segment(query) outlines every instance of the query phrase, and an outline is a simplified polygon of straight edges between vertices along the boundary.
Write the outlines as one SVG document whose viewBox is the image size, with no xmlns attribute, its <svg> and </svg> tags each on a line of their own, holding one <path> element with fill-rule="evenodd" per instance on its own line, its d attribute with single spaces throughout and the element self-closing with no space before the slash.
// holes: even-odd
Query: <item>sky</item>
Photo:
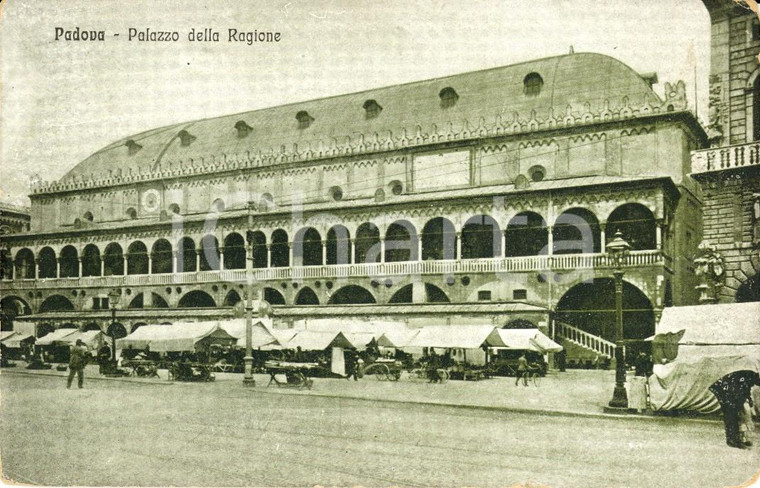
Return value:
<svg viewBox="0 0 760 488">
<path fill-rule="evenodd" d="M 613 56 L 641 73 L 657 72 L 660 82 L 654 89 L 662 97 L 664 82 L 685 80 L 691 108 L 697 101 L 700 120 L 707 120 L 707 84 L 709 72 L 710 26 L 708 13 L 700 0 L 474 0 L 296 1 L 219 0 L 211 2 L 126 0 L 5 0 L 0 10 L 0 202 L 28 205 L 29 179 L 55 180 L 98 149 L 128 135 L 171 124 L 509 64 L 568 53 L 572 45 L 575 52 L 595 52 Z M 280 32 L 281 40 L 276 43 L 227 42 L 227 30 Z M 56 28 L 105 31 L 104 42 L 55 40 Z M 142 42 L 128 39 L 129 29 L 178 32 L 178 42 Z M 189 41 L 190 29 L 219 31 L 220 42 Z"/>
</svg>

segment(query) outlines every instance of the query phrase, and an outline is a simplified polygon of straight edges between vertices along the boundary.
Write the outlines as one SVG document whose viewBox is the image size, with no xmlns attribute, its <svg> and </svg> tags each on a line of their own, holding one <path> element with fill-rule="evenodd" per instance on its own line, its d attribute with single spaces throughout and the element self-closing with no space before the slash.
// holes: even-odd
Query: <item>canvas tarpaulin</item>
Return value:
<svg viewBox="0 0 760 488">
<path fill-rule="evenodd" d="M 422 327 L 416 335 L 410 339 L 406 346 L 413 347 L 452 348 L 469 349 L 477 349 L 484 345 L 491 347 L 508 347 L 501 338 L 496 328 L 490 325 L 467 325 L 457 326 L 454 325 L 450 326 L 428 326 Z"/>
<path fill-rule="evenodd" d="M 741 356 L 725 356 L 723 357 L 706 357 L 693 362 L 679 361 L 664 365 L 655 365 L 655 373 L 649 377 L 650 399 L 653 410 L 688 410 L 706 413 L 710 413 L 718 411 L 720 407 L 716 398 L 708 389 L 712 384 L 723 376 L 734 371 L 743 370 L 760 371 L 760 361 L 757 357 Z"/>
<path fill-rule="evenodd" d="M 275 345 L 279 344 L 277 339 L 268 326 L 262 321 L 258 319 L 253 319 L 252 326 L 252 347 L 257 348 L 269 345 Z M 237 346 L 242 348 L 246 347 L 246 319 L 233 319 L 219 322 L 220 327 L 237 339 Z"/>
<path fill-rule="evenodd" d="M 562 350 L 562 346 L 558 344 L 537 329 L 497 329 L 498 333 L 508 349 L 521 350 L 531 350 L 542 354 L 550 352 L 558 352 Z"/>
<path fill-rule="evenodd" d="M 76 332 L 73 334 L 68 335 L 61 340 L 60 343 L 71 346 L 75 344 L 77 340 L 81 340 L 90 350 L 96 350 L 100 348 L 102 344 L 104 334 L 98 330 L 92 330 L 94 331 Z"/>
<path fill-rule="evenodd" d="M 31 344 L 33 344 L 35 340 L 34 336 L 29 334 L 23 334 L 17 333 L 2 341 L 2 343 L 5 347 L 10 348 L 21 348 L 24 342 Z"/>
<path fill-rule="evenodd" d="M 353 348 L 354 346 L 342 333 L 322 332 L 318 332 L 306 330 L 302 330 L 297 332 L 287 343 L 283 345 L 283 349 L 296 349 L 300 348 L 303 351 L 321 351 L 332 347 Z"/>
<path fill-rule="evenodd" d="M 0 331 L 0 343 L 4 342 L 7 338 L 8 339 L 15 334 L 17 334 L 13 331 Z"/>
<path fill-rule="evenodd" d="M 36 345 L 41 346 L 58 345 L 65 344 L 64 340 L 68 336 L 78 332 L 78 329 L 72 328 L 67 328 L 63 329 L 58 329 L 51 332 L 40 338 L 36 341 Z"/>
<path fill-rule="evenodd" d="M 217 321 L 211 322 L 198 322 L 176 323 L 172 325 L 147 325 L 141 327 L 131 334 L 117 341 L 117 349 L 133 348 L 138 349 L 149 349 L 154 352 L 188 352 L 195 351 L 198 344 L 202 341 L 206 343 L 216 343 L 226 345 L 233 345 L 238 340 L 220 327 Z"/>
<path fill-rule="evenodd" d="M 746 355 L 760 358 L 760 302 L 750 302 L 740 303 L 705 305 L 678 307 L 666 307 L 656 328 L 656 335 L 652 338 L 653 344 L 667 344 L 667 333 L 673 338 L 675 334 L 684 331 L 678 342 L 678 353 L 676 360 L 692 361 L 705 357 L 714 357 L 730 355 Z"/>
</svg>

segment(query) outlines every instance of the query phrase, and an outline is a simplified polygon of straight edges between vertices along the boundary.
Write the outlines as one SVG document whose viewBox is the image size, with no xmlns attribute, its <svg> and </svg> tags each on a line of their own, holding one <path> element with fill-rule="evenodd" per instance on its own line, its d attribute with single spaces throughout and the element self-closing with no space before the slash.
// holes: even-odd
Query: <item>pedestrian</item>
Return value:
<svg viewBox="0 0 760 488">
<path fill-rule="evenodd" d="M 557 353 L 556 357 L 557 361 L 557 365 L 559 369 L 560 372 L 566 372 L 566 358 L 567 354 L 565 349 L 564 348 L 559 352 Z"/>
<path fill-rule="evenodd" d="M 109 368 L 110 363 L 111 359 L 111 351 L 110 347 L 105 343 L 98 352 L 98 356 L 99 372 L 101 375 L 105 374 L 110 373 Z"/>
<path fill-rule="evenodd" d="M 78 339 L 75 345 L 71 347 L 70 351 L 69 372 L 67 383 L 67 388 L 70 389 L 74 376 L 78 375 L 78 387 L 83 389 L 84 372 L 84 368 L 87 362 L 88 351 L 86 346 L 82 340 Z"/>
<path fill-rule="evenodd" d="M 524 386 L 528 387 L 528 377 L 529 367 L 527 359 L 525 353 L 522 353 L 518 360 L 518 364 L 517 375 L 515 385 L 518 386 L 522 377 Z"/>
<path fill-rule="evenodd" d="M 742 438 L 742 429 L 740 425 L 747 403 L 751 402 L 751 391 L 753 387 L 760 386 L 760 376 L 756 371 L 742 370 L 727 374 L 708 388 L 716 397 L 722 410 L 727 445 L 734 448 L 747 449 L 752 445 L 745 442 L 749 440 L 750 429 L 745 429 L 745 438 Z"/>
<path fill-rule="evenodd" d="M 744 403 L 743 407 L 739 412 L 739 440 L 744 447 L 751 447 L 753 444 L 751 440 L 751 435 L 754 430 L 754 423 L 752 419 L 752 413 L 753 403 L 750 395 L 747 402 Z"/>
</svg>

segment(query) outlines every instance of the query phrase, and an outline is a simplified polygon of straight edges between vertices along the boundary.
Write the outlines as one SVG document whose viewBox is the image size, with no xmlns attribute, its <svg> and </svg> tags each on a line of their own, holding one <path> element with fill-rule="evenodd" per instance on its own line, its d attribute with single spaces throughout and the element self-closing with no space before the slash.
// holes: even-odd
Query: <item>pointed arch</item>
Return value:
<svg viewBox="0 0 760 488">
<path fill-rule="evenodd" d="M 0 330 L 6 331 L 13 330 L 13 323 L 16 317 L 31 314 L 31 308 L 25 300 L 17 296 L 10 295 L 2 298 L 0 301 Z"/>
<path fill-rule="evenodd" d="M 264 288 L 264 292 L 263 296 L 265 301 L 272 305 L 284 305 L 286 304 L 284 296 L 277 290 L 272 288 L 266 287 L 268 288 Z"/>
<path fill-rule="evenodd" d="M 196 290 L 186 293 L 179 301 L 178 306 L 181 308 L 207 308 L 216 307 L 216 303 L 210 295 L 204 291 L 200 290 Z"/>
<path fill-rule="evenodd" d="M 361 286 L 353 285 L 348 285 L 338 289 L 335 293 L 334 292 L 327 303 L 337 305 L 350 304 L 373 304 L 377 302 L 371 292 Z"/>
<path fill-rule="evenodd" d="M 298 293 L 295 300 L 295 305 L 319 305 L 319 300 L 315 292 L 309 287 L 303 287 Z"/>
<path fill-rule="evenodd" d="M 225 297 L 223 303 L 223 307 L 232 307 L 241 302 L 242 300 L 240 294 L 235 290 L 230 290 Z"/>
<path fill-rule="evenodd" d="M 61 295 L 51 295 L 42 302 L 39 309 L 39 313 L 49 312 L 64 311 L 74 311 L 75 309 L 74 304 L 67 298 Z"/>
</svg>

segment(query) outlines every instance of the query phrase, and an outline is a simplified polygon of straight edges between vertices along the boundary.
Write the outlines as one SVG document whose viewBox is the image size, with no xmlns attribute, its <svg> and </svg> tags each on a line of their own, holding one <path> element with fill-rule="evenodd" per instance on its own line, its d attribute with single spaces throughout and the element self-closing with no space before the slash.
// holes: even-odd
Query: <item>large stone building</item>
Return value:
<svg viewBox="0 0 760 488">
<path fill-rule="evenodd" d="M 30 209 L 26 207 L 0 202 L 0 236 L 15 233 L 29 231 L 30 229 Z"/>
<path fill-rule="evenodd" d="M 730 0 L 703 0 L 710 14 L 712 24 L 709 134 L 711 148 L 693 152 L 692 163 L 692 175 L 702 186 L 704 222 L 704 241 L 701 252 L 707 259 L 719 263 L 718 273 L 713 272 L 704 297 L 705 301 L 740 302 L 760 300 L 760 64 L 760 22 L 756 13 Z"/>
<path fill-rule="evenodd" d="M 164 127 L 117 140 L 78 164 L 60 181 L 39 184 L 32 192 L 32 230 L 4 238 L 6 279 L 2 284 L 2 305 L 8 320 L 21 313 L 44 329 L 66 325 L 107 329 L 110 320 L 108 293 L 116 287 L 121 295 L 116 327 L 126 332 L 143 323 L 233 315 L 246 291 L 246 263 L 253 268 L 256 290 L 273 305 L 275 318 L 285 323 L 301 317 L 362 316 L 403 319 L 409 322 L 523 324 L 528 321 L 591 351 L 608 351 L 614 320 L 614 285 L 605 246 L 618 229 L 634 248 L 624 266 L 625 335 L 632 338 L 650 336 L 663 306 L 695 303 L 697 281 L 689 260 L 701 238 L 701 209 L 697 188 L 689 177 L 692 151 L 706 147 L 706 135 L 686 105 L 684 83 L 665 84 L 665 100 L 653 92 L 656 75 L 640 75 L 617 60 L 598 54 L 570 54 L 503 67 Z M 246 260 L 246 233 L 250 230 L 252 259 Z"/>
</svg>

